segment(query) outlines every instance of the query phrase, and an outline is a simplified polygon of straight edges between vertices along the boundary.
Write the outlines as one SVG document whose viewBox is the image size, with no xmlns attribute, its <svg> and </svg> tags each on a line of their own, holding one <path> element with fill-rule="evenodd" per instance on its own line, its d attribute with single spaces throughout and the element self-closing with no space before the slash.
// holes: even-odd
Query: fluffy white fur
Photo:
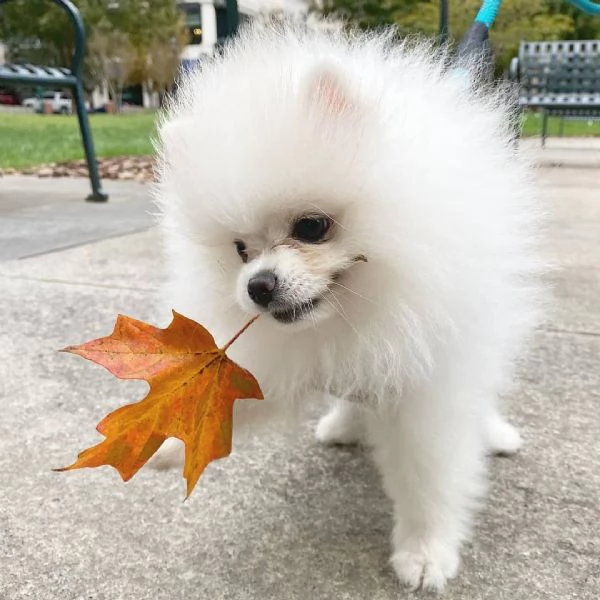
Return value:
<svg viewBox="0 0 600 600">
<path fill-rule="evenodd" d="M 520 444 L 519 434 L 499 415 L 497 398 L 511 383 L 514 363 L 539 316 L 539 294 L 535 279 L 540 267 L 535 252 L 539 216 L 530 182 L 528 166 L 519 158 L 510 140 L 509 116 L 500 93 L 468 90 L 429 45 L 395 45 L 389 37 L 315 33 L 290 28 L 246 31 L 225 53 L 197 73 L 187 76 L 160 129 L 158 199 L 171 279 L 167 304 L 206 325 L 222 343 L 260 309 L 248 298 L 248 279 L 262 269 L 271 269 L 286 283 L 289 302 L 303 302 L 319 295 L 323 300 L 294 324 L 280 324 L 267 312 L 231 347 L 230 356 L 256 375 L 268 400 L 264 402 L 236 402 L 236 428 L 243 410 L 267 419 L 268 413 L 287 412 L 317 393 L 336 397 L 332 410 L 318 423 L 317 438 L 326 443 L 350 443 L 361 440 L 369 445 L 394 508 L 392 564 L 400 580 L 412 586 L 439 590 L 457 573 L 460 546 L 468 534 L 475 510 L 485 488 L 485 456 L 488 451 L 514 452 Z M 328 215 L 335 222 L 331 239 L 320 244 L 293 244 L 288 235 L 294 219 L 308 213 Z M 244 240 L 250 260 L 243 264 L 233 240 Z"/>
</svg>

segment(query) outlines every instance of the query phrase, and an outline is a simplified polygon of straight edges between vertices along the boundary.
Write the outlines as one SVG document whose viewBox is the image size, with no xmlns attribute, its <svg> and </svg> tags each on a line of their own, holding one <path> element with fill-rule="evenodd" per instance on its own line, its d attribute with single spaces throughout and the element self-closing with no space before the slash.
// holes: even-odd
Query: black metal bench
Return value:
<svg viewBox="0 0 600 600">
<path fill-rule="evenodd" d="M 521 42 L 518 58 L 513 58 L 510 69 L 511 79 L 520 83 L 519 104 L 522 109 L 529 108 L 542 110 L 542 145 L 544 145 L 547 134 L 548 116 L 557 116 L 563 119 L 600 119 L 600 40 L 583 41 Z"/>
<path fill-rule="evenodd" d="M 76 7 L 68 0 L 50 0 L 67 12 L 72 25 L 75 31 L 75 48 L 70 67 L 41 66 L 28 64 L 0 64 L 0 83 L 4 82 L 14 85 L 20 85 L 67 88 L 71 90 L 74 98 L 89 174 L 92 190 L 92 194 L 86 198 L 91 201 L 106 201 L 109 197 L 102 189 L 94 149 L 87 111 L 85 105 L 85 99 L 81 73 L 85 46 L 85 34 L 83 21 Z M 5 4 L 11 0 L 0 0 L 0 5 Z"/>
</svg>

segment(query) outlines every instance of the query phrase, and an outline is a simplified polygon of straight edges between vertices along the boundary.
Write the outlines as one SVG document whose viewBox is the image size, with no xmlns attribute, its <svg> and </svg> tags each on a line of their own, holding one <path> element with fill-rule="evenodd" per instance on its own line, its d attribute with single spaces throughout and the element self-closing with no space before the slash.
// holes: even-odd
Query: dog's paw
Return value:
<svg viewBox="0 0 600 600">
<path fill-rule="evenodd" d="M 316 428 L 315 435 L 316 439 L 321 443 L 327 445 L 346 445 L 355 444 L 361 441 L 362 431 L 362 423 L 355 417 L 338 408 L 334 408 L 330 412 L 320 419 Z"/>
<path fill-rule="evenodd" d="M 487 438 L 488 452 L 491 454 L 497 454 L 510 455 L 515 453 L 522 445 L 522 440 L 518 430 L 499 415 L 495 415 L 489 419 L 487 426 Z"/>
<path fill-rule="evenodd" d="M 174 438 L 168 438 L 151 458 L 147 463 L 150 468 L 157 470 L 165 470 L 173 468 L 182 467 L 184 462 L 184 453 L 185 451 L 183 443 L 179 440 Z"/>
<path fill-rule="evenodd" d="M 430 547 L 421 544 L 418 550 L 412 549 L 412 546 L 407 546 L 396 551 L 390 561 L 400 581 L 414 590 L 422 589 L 428 591 L 441 592 L 448 580 L 456 576 L 459 564 L 459 556 L 457 550 L 441 547 Z"/>
</svg>

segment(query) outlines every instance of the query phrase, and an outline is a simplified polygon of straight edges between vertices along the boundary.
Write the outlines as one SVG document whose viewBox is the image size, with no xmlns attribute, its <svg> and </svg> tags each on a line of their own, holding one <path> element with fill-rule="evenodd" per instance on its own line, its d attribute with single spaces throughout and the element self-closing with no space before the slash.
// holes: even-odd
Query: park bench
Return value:
<svg viewBox="0 0 600 600">
<path fill-rule="evenodd" d="M 600 40 L 585 41 L 521 42 L 518 57 L 513 58 L 510 68 L 510 79 L 519 82 L 519 104 L 521 109 L 530 108 L 542 111 L 542 127 L 541 138 L 543 147 L 547 134 L 548 116 L 557 116 L 561 118 L 561 133 L 562 131 L 562 119 L 581 119 L 590 120 L 600 118 Z"/>
<path fill-rule="evenodd" d="M 61 89 L 66 88 L 71 90 L 76 108 L 88 169 L 92 192 L 86 199 L 92 201 L 105 201 L 109 198 L 101 186 L 86 106 L 82 78 L 82 68 L 85 46 L 85 34 L 83 21 L 76 7 L 68 0 L 50 0 L 66 11 L 75 32 L 75 47 L 70 67 L 45 66 L 28 64 L 0 64 L 0 84 L 52 87 Z M 6 3 L 11 0 L 0 0 L 0 7 Z"/>
</svg>

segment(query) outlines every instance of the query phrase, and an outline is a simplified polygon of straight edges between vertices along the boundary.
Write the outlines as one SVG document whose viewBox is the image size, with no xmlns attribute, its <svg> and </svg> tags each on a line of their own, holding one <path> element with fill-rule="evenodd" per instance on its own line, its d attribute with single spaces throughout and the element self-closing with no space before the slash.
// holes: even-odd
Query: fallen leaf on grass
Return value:
<svg viewBox="0 0 600 600">
<path fill-rule="evenodd" d="M 224 353 L 257 317 L 252 318 L 223 348 L 218 348 L 211 334 L 201 325 L 173 311 L 173 320 L 167 328 L 161 329 L 119 314 L 113 333 L 109 336 L 63 349 L 104 366 L 117 378 L 146 380 L 150 386 L 148 394 L 140 402 L 124 406 L 107 415 L 97 426 L 97 430 L 106 437 L 101 443 L 82 452 L 73 464 L 57 471 L 110 465 L 117 469 L 124 481 L 129 480 L 151 457 L 168 437 L 176 437 L 185 443 L 184 477 L 187 481 L 187 498 L 210 461 L 229 455 L 231 451 L 233 404 L 236 399 L 263 399 L 259 385 L 252 375 L 229 359 Z"/>
</svg>

